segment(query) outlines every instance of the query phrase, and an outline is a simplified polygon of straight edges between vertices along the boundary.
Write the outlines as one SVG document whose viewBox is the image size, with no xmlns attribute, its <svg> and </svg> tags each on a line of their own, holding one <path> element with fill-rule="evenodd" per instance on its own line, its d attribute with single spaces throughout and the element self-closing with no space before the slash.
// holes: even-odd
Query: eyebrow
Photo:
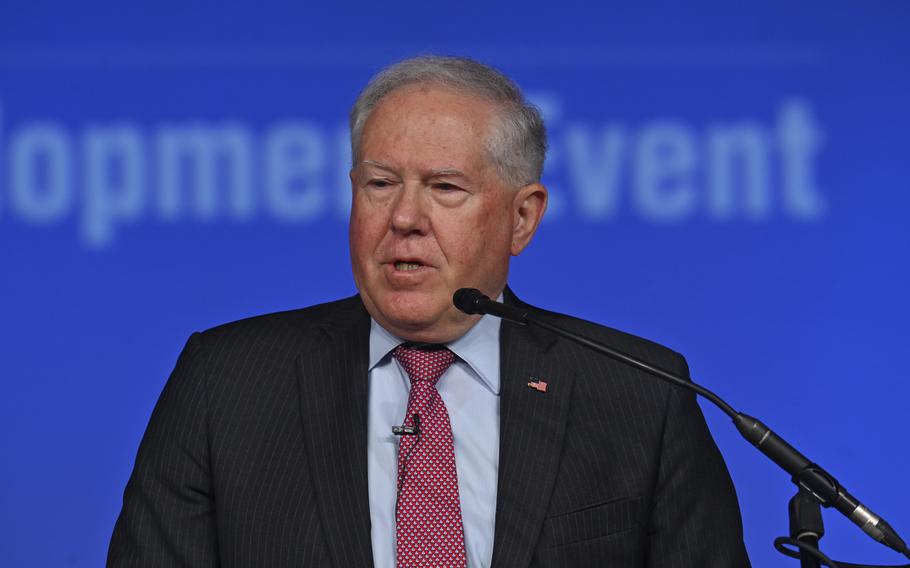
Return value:
<svg viewBox="0 0 910 568">
<path fill-rule="evenodd" d="M 429 173 L 428 178 L 450 176 L 456 176 L 465 178 L 469 177 L 463 172 L 455 168 L 441 168 L 432 170 Z M 383 163 L 374 160 L 366 159 L 360 162 L 361 165 L 365 165 L 377 167 L 392 172 L 396 171 L 392 167 Z"/>
<path fill-rule="evenodd" d="M 441 168 L 443 169 L 432 170 L 429 177 L 457 176 L 464 177 L 468 177 L 462 171 L 452 168 Z"/>
<path fill-rule="evenodd" d="M 393 171 L 391 167 L 385 164 L 372 160 L 366 159 L 361 161 L 359 165 L 368 165 L 391 171 Z"/>
</svg>

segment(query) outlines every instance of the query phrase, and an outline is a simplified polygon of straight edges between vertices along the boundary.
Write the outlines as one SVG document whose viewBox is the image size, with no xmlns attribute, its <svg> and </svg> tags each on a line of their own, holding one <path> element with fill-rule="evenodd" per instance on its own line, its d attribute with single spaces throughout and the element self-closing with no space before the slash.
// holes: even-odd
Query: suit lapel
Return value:
<svg viewBox="0 0 910 568">
<path fill-rule="evenodd" d="M 338 567 L 372 566 L 369 500 L 367 477 L 367 422 L 369 318 L 359 299 L 355 297 L 328 316 L 319 336 L 297 360 L 297 371 L 302 418 L 312 480 L 324 532 L 334 564 Z"/>
<path fill-rule="evenodd" d="M 304 435 L 319 514 L 332 559 L 337 567 L 373 566 L 367 472 L 367 419 L 369 332 L 370 318 L 356 296 L 329 315 L 314 339 L 297 359 L 296 366 Z M 502 322 L 500 342 L 501 361 L 500 452 L 497 503 L 492 566 L 499 567 L 528 567 L 538 539 L 557 475 L 575 374 L 558 356 L 558 340 L 546 331 Z M 548 383 L 544 393 L 527 386 L 532 377 Z M 517 302 L 509 290 L 505 291 L 508 303 Z"/>
<path fill-rule="evenodd" d="M 498 567 L 524 567 L 530 564 L 542 526 L 558 470 L 575 374 L 557 356 L 558 340 L 548 332 L 502 321 L 500 344 L 501 353 L 500 452 L 498 490 L 492 565 Z M 547 383 L 546 393 L 530 387 L 528 383 L 533 377 Z M 514 303 L 514 297 L 507 291 L 507 303 Z"/>
</svg>

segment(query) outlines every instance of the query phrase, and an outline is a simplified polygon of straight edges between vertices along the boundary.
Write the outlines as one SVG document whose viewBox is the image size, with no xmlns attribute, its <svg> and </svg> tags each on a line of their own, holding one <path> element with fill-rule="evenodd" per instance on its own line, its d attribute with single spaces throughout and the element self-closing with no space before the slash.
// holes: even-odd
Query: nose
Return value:
<svg viewBox="0 0 910 568">
<path fill-rule="evenodd" d="M 398 195 L 393 206 L 390 223 L 392 231 L 403 235 L 416 234 L 423 235 L 429 232 L 429 219 L 427 213 L 426 197 L 419 184 L 414 183 L 408 184 L 406 183 Z"/>
</svg>

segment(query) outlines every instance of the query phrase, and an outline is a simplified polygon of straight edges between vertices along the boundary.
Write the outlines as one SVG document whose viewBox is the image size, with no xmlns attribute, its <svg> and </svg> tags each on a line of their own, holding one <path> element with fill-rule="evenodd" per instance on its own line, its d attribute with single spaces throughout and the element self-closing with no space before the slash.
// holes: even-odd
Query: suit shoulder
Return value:
<svg viewBox="0 0 910 568">
<path fill-rule="evenodd" d="M 258 315 L 218 325 L 203 331 L 199 334 L 202 343 L 208 346 L 223 346 L 240 343 L 247 344 L 265 341 L 271 343 L 296 342 L 310 335 L 322 325 L 331 322 L 359 319 L 365 311 L 359 298 L 356 296 L 297 309 Z"/>
<path fill-rule="evenodd" d="M 561 313 L 545 310 L 532 306 L 528 306 L 533 312 L 538 317 L 580 335 L 605 344 L 616 349 L 645 360 L 665 369 L 679 371 L 681 366 L 687 372 L 685 360 L 681 354 L 670 348 L 654 341 L 604 325 Z"/>
</svg>

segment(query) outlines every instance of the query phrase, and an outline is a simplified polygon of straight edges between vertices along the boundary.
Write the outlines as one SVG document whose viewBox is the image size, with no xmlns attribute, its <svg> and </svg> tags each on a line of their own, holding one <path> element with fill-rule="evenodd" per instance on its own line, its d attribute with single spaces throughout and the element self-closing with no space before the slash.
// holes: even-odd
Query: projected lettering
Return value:
<svg viewBox="0 0 910 568">
<path fill-rule="evenodd" d="M 0 123 L 0 219 L 36 226 L 75 221 L 83 243 L 95 249 L 112 245 L 124 229 L 144 223 L 243 223 L 258 219 L 286 223 L 305 223 L 327 218 L 345 220 L 349 205 L 349 152 L 346 129 L 341 124 L 329 126 L 302 119 L 280 120 L 259 128 L 236 120 L 213 123 L 91 123 L 75 129 L 43 118 L 7 126 Z M 702 125 L 670 117 L 634 123 L 571 121 L 557 97 L 540 96 L 541 105 L 548 116 L 551 150 L 545 181 L 551 187 L 553 199 L 548 221 L 608 222 L 621 217 L 662 224 L 690 222 L 760 222 L 776 218 L 802 222 L 818 220 L 826 213 L 826 200 L 816 178 L 817 163 L 825 137 L 808 100 L 786 99 L 775 105 L 773 120 L 709 121 Z"/>
<path fill-rule="evenodd" d="M 566 155 L 564 169 L 571 194 L 576 200 L 575 212 L 579 217 L 596 221 L 606 219 L 623 212 L 623 193 L 628 194 L 627 206 L 643 218 L 659 222 L 680 222 L 699 216 L 715 220 L 751 219 L 760 220 L 779 214 L 797 220 L 814 220 L 825 213 L 825 200 L 816 184 L 815 167 L 822 140 L 822 133 L 806 101 L 793 100 L 782 103 L 772 126 L 750 121 L 733 124 L 712 124 L 699 128 L 685 122 L 664 120 L 644 124 L 636 129 L 614 123 L 598 127 L 585 124 L 566 124 L 558 153 Z"/>
</svg>

